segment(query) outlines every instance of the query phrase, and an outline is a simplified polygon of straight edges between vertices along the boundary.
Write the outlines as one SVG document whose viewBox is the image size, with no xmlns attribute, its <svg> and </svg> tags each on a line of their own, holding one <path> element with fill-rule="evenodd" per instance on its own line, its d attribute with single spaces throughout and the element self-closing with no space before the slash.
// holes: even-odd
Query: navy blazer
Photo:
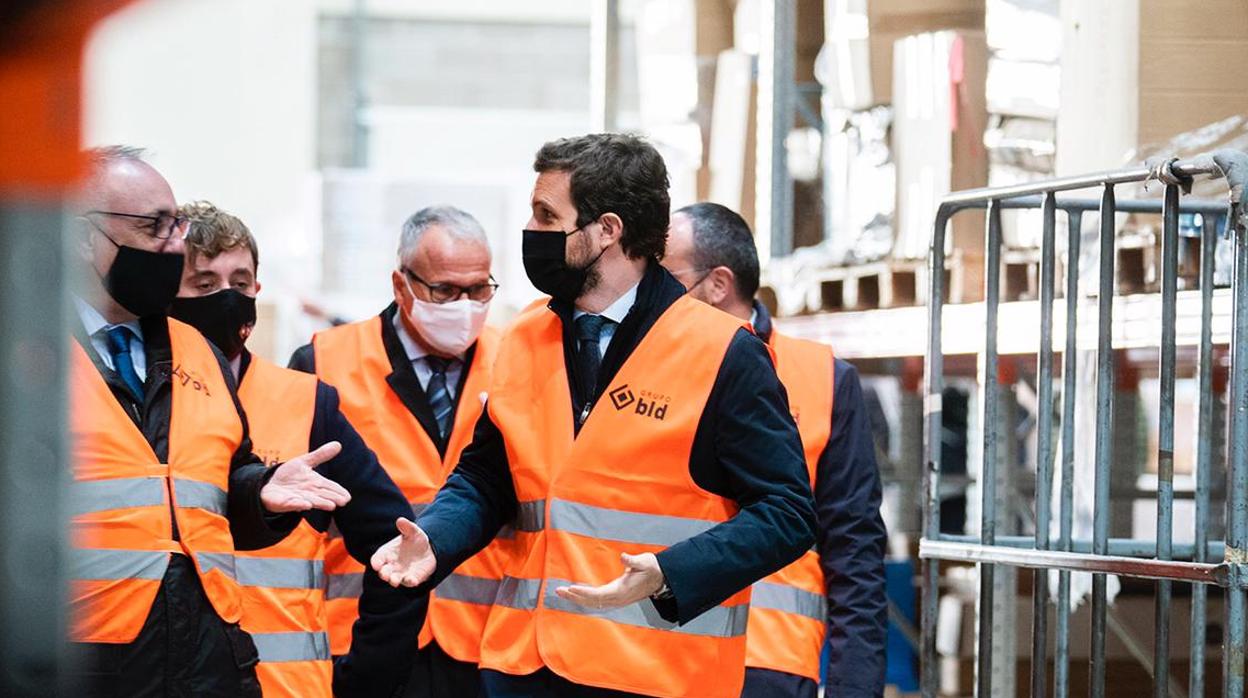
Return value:
<svg viewBox="0 0 1248 698">
<path fill-rule="evenodd" d="M 659 563 L 675 598 L 655 605 L 667 620 L 686 623 L 749 585 L 795 560 L 815 543 L 816 523 L 812 495 L 798 432 L 765 344 L 744 327 L 731 340 L 694 436 L 689 468 L 693 480 L 707 491 L 735 501 L 740 509 L 733 518 L 657 554 Z M 478 422 L 473 439 L 450 478 L 418 522 L 430 538 L 439 565 L 424 589 L 434 585 L 493 538 L 501 527 L 516 517 L 517 501 L 502 434 L 486 412 Z M 684 287 L 657 263 L 650 263 L 640 284 L 635 304 L 616 331 L 605 354 L 597 383 L 599 394 L 663 312 L 685 292 Z M 574 351 L 571 304 L 552 301 L 548 307 L 563 320 L 565 355 Z M 574 373 L 575 361 L 567 360 L 573 415 L 584 402 Z"/>
</svg>

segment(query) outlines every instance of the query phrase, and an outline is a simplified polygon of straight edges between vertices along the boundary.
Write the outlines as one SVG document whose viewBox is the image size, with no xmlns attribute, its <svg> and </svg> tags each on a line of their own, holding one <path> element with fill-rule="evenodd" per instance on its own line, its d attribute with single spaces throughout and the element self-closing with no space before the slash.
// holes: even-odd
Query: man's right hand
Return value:
<svg viewBox="0 0 1248 698">
<path fill-rule="evenodd" d="M 381 579 L 394 587 L 414 587 L 428 579 L 436 569 L 436 560 L 427 536 L 412 520 L 400 517 L 396 522 L 400 535 L 380 547 L 371 558 L 371 565 Z"/>
</svg>

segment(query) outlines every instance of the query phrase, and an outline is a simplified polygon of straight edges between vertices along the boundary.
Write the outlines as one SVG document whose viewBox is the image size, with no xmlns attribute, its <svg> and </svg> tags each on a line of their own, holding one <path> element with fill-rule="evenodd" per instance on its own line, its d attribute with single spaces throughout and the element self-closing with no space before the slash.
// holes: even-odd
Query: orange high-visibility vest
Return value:
<svg viewBox="0 0 1248 698">
<path fill-rule="evenodd" d="M 667 309 L 614 377 L 575 438 L 560 318 L 540 303 L 521 315 L 503 340 L 487 409 L 504 438 L 521 512 L 513 552 L 483 639 L 481 666 L 520 676 L 545 667 L 574 683 L 648 695 L 737 698 L 742 688 L 750 589 L 745 589 L 681 627 L 661 619 L 649 599 L 615 610 L 591 610 L 558 598 L 555 589 L 573 583 L 601 585 L 623 574 L 621 553 L 659 552 L 731 518 L 739 510 L 735 502 L 701 489 L 690 476 L 689 460 L 696 429 L 732 337 L 745 325 L 731 316 L 684 296 Z"/>
<path fill-rule="evenodd" d="M 820 676 L 820 655 L 826 635 L 826 607 L 825 584 L 818 551 L 810 550 L 792 564 L 754 584 L 750 611 L 746 666 L 767 669 L 807 677 L 818 683 Z M 798 426 L 812 489 L 815 482 L 817 465 L 830 437 L 833 399 L 833 354 L 830 346 L 788 337 L 773 331 L 770 343 L 774 351 L 778 375 L 787 391 L 791 410 Z"/>
<path fill-rule="evenodd" d="M 265 697 L 307 698 L 332 696 L 332 667 L 327 630 L 328 622 L 324 597 L 324 561 L 326 536 L 304 520 L 279 544 L 257 551 L 241 551 L 236 554 L 237 573 L 243 596 L 242 628 L 251 634 L 259 652 L 258 677 Z M 309 451 L 318 380 L 315 376 L 279 367 L 254 354 L 237 392 L 249 420 L 253 451 L 270 466 L 285 462 Z"/>
<path fill-rule="evenodd" d="M 74 479 L 70 491 L 74 553 L 71 560 L 71 639 L 84 642 L 125 643 L 134 641 L 148 615 L 172 553 L 184 554 L 193 561 L 206 596 L 219 616 L 227 623 L 239 622 L 242 602 L 235 576 L 234 546 L 226 516 L 231 460 L 243 437 L 243 424 L 215 354 L 198 331 L 174 319 L 167 320 L 172 356 L 172 401 L 167 462 L 161 462 L 139 428 L 118 401 L 83 348 L 73 341 L 70 372 L 70 420 Z M 172 540 L 172 517 L 176 517 L 180 540 Z"/>
<path fill-rule="evenodd" d="M 498 341 L 498 331 L 486 326 L 479 339 L 459 398 L 445 457 L 439 454 L 438 447 L 385 380 L 393 371 L 383 341 L 380 315 L 365 321 L 344 325 L 316 334 L 313 340 L 317 375 L 339 391 L 341 410 L 413 506 L 414 517 L 431 503 L 470 441 L 488 389 Z M 478 663 L 481 637 L 501 576 L 506 533 L 480 553 L 461 564 L 431 595 L 426 622 L 420 634 L 419 647 L 426 647 L 434 638 L 446 653 L 460 662 Z M 333 654 L 343 654 L 349 649 L 352 625 L 357 617 L 364 567 L 349 556 L 341 539 L 331 537 L 326 555 L 331 646 Z"/>
</svg>

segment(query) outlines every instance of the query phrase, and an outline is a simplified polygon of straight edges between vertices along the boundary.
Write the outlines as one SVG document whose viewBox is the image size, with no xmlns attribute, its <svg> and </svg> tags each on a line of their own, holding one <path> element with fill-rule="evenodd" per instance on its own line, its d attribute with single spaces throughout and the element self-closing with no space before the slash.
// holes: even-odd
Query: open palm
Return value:
<svg viewBox="0 0 1248 698">
<path fill-rule="evenodd" d="M 260 491 L 262 504 L 267 511 L 275 513 L 306 511 L 314 509 L 330 511 L 347 504 L 351 498 L 347 490 L 340 485 L 316 472 L 315 467 L 335 457 L 341 450 L 341 444 L 332 440 L 313 451 L 276 466 L 272 476 Z"/>
<path fill-rule="evenodd" d="M 436 559 L 428 539 L 424 532 L 413 522 L 406 518 L 400 518 L 395 522 L 400 535 L 380 547 L 371 558 L 371 564 L 381 579 L 394 587 L 414 587 L 428 579 L 436 569 Z"/>
</svg>

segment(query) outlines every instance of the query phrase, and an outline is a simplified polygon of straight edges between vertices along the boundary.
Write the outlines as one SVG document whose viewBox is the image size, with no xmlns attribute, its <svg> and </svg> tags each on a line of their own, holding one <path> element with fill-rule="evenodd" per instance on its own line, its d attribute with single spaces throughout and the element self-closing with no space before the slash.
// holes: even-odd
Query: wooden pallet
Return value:
<svg viewBox="0 0 1248 698">
<path fill-rule="evenodd" d="M 894 259 L 852 266 L 804 270 L 797 278 L 779 284 L 773 279 L 759 289 L 758 298 L 775 315 L 801 315 L 825 312 L 851 311 L 920 306 L 926 305 L 930 283 L 926 260 Z M 982 262 L 978 257 L 970 258 L 961 251 L 956 251 L 946 259 L 943 287 L 944 303 L 964 303 L 982 300 Z M 775 312 L 781 304 L 788 312 Z"/>
<path fill-rule="evenodd" d="M 1160 286 L 1160 249 L 1153 235 L 1119 235 L 1116 244 L 1116 292 L 1120 295 L 1155 292 Z"/>
<path fill-rule="evenodd" d="M 1002 251 L 1001 301 L 1005 302 L 1039 299 L 1040 267 L 1040 251 L 1036 249 L 1016 249 Z"/>
<path fill-rule="evenodd" d="M 922 260 L 890 260 L 861 265 L 823 270 L 811 277 L 813 284 L 807 292 L 806 310 L 810 312 L 860 310 L 926 305 L 929 285 L 927 262 Z M 944 288 L 946 302 L 962 302 L 962 266 L 956 258 L 946 263 Z"/>
</svg>

